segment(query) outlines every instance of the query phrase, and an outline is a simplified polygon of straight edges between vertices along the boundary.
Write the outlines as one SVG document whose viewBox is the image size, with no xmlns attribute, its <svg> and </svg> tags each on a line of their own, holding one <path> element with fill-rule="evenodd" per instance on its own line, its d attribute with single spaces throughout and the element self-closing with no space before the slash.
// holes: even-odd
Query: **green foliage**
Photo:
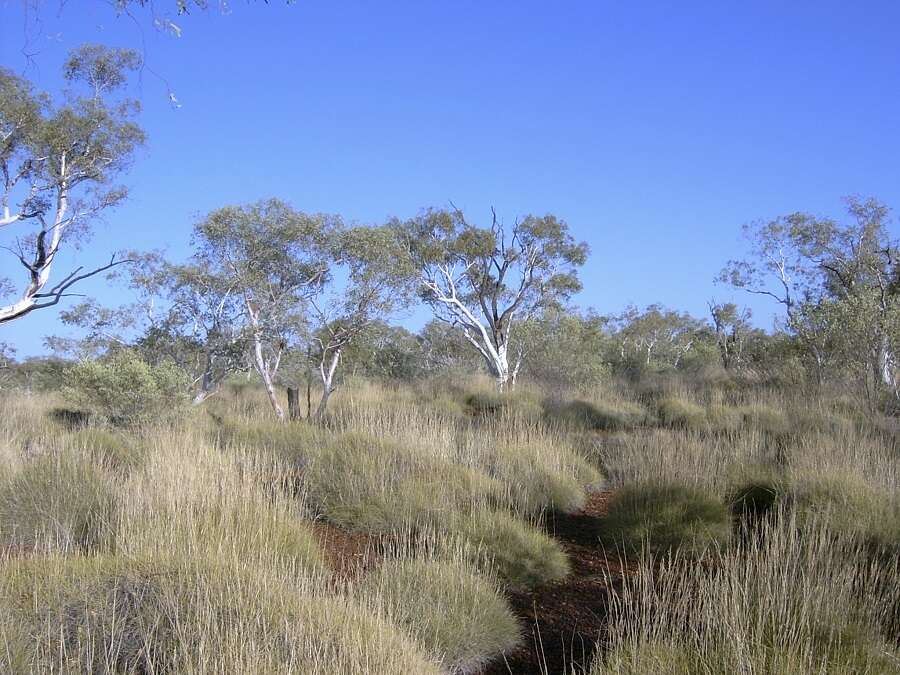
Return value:
<svg viewBox="0 0 900 675">
<path fill-rule="evenodd" d="M 474 673 L 490 661 L 516 646 L 520 639 L 518 623 L 506 601 L 490 581 L 475 573 L 463 562 L 422 559 L 385 560 L 376 570 L 365 577 L 357 591 L 368 605 L 385 613 L 391 620 L 409 632 L 446 671 L 456 673 Z"/>
<path fill-rule="evenodd" d="M 41 457 L 29 463 L 6 478 L 0 486 L 0 542 L 9 547 L 46 551 L 94 551 L 109 548 L 113 538 L 116 501 L 113 487 L 108 478 L 89 461 L 68 451 L 58 455 Z"/>
<path fill-rule="evenodd" d="M 608 513 L 598 523 L 600 539 L 605 546 L 624 547 L 628 551 L 639 551 L 645 546 L 653 552 L 666 553 L 678 551 L 690 555 L 699 555 L 711 547 L 722 548 L 730 542 L 732 532 L 730 515 L 724 503 L 701 489 L 678 484 L 644 483 L 627 485 L 615 493 L 610 502 Z"/>
<path fill-rule="evenodd" d="M 86 409 L 115 425 L 126 426 L 154 420 L 164 420 L 182 411 L 187 402 L 187 377 L 183 371 L 170 363 L 152 366 L 143 361 L 136 353 L 122 349 L 101 360 L 83 361 L 74 366 L 66 373 L 64 395 L 73 404 Z"/>
<path fill-rule="evenodd" d="M 483 569 L 492 571 L 509 586 L 516 588 L 533 588 L 561 580 L 569 574 L 570 566 L 566 554 L 555 540 L 532 526 L 504 512 L 480 509 L 466 516 L 455 516 L 450 525 L 450 532 L 461 539 L 469 548 L 469 553 L 474 564 Z"/>
</svg>

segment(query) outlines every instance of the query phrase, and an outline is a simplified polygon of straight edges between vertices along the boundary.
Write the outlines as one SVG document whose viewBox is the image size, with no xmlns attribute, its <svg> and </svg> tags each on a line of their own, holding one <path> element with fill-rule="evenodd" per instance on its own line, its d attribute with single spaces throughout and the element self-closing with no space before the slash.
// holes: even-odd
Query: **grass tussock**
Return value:
<svg viewBox="0 0 900 675">
<path fill-rule="evenodd" d="M 69 451 L 55 456 L 42 456 L 29 461 L 19 469 L 8 474 L 0 483 L 0 543 L 3 547 L 16 550 L 48 552 L 79 552 L 105 550 L 112 546 L 115 529 L 116 507 L 116 495 L 111 477 L 87 458 Z"/>
<path fill-rule="evenodd" d="M 476 567 L 496 575 L 508 586 L 521 589 L 538 587 L 564 579 L 570 573 L 570 564 L 565 553 L 556 541 L 540 530 L 504 512 L 484 509 L 476 511 L 467 516 L 455 517 L 450 527 L 451 535 L 463 543 Z"/>
<path fill-rule="evenodd" d="M 5 649 L 0 655 L 5 672 L 178 672 L 208 674 L 227 672 L 281 673 L 288 672 L 331 673 L 376 673 L 417 672 L 438 674 L 439 670 L 409 637 L 380 617 L 347 599 L 323 597 L 271 582 L 252 574 L 238 575 L 215 566 L 176 561 L 135 562 L 116 558 L 74 558 L 67 560 L 7 561 L 0 587 L 0 626 L 7 628 Z"/>
<path fill-rule="evenodd" d="M 385 560 L 376 571 L 366 576 L 355 591 L 364 603 L 375 608 L 406 629 L 445 670 L 452 673 L 473 673 L 520 643 L 520 632 L 516 618 L 494 582 L 477 572 L 464 560 L 440 560 L 420 557 Z"/>
<path fill-rule="evenodd" d="M 622 591 L 612 597 L 607 651 L 596 659 L 591 674 L 649 675 L 728 672 L 861 674 L 884 675 L 897 672 L 898 646 L 889 620 L 899 598 L 896 584 L 898 571 L 896 561 L 874 566 L 864 549 L 852 544 L 836 546 L 823 528 L 814 525 L 801 532 L 790 512 L 766 523 L 763 531 L 726 550 L 711 551 L 704 565 L 687 565 L 676 556 L 659 559 L 648 553 L 641 559 L 639 572 L 628 578 Z M 860 577 L 862 568 L 870 573 Z"/>
<path fill-rule="evenodd" d="M 598 523 L 600 539 L 606 547 L 637 551 L 645 547 L 656 553 L 680 552 L 698 556 L 711 548 L 723 548 L 730 542 L 732 531 L 730 516 L 727 508 L 723 502 L 698 489 L 676 484 L 651 484 L 631 485 L 618 491 L 610 503 L 608 513 Z"/>
</svg>

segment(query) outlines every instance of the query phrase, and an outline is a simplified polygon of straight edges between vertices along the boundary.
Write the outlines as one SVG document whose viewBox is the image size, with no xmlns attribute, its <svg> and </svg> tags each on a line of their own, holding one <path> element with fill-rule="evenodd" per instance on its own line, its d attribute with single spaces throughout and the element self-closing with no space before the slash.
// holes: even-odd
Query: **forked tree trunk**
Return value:
<svg viewBox="0 0 900 675">
<path fill-rule="evenodd" d="M 323 387 L 322 395 L 314 416 L 314 420 L 321 420 L 326 412 L 329 399 L 331 395 L 335 390 L 334 383 L 334 377 L 337 369 L 341 354 L 341 350 L 339 349 L 332 353 L 331 359 L 327 367 L 324 356 L 320 366 L 320 374 Z"/>
</svg>

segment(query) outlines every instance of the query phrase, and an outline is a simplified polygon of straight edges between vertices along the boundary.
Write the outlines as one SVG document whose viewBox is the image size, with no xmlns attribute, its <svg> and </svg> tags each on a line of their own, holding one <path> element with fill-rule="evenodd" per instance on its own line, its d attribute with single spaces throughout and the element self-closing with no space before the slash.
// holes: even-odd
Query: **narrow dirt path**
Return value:
<svg viewBox="0 0 900 675">
<path fill-rule="evenodd" d="M 525 633 L 522 647 L 485 669 L 481 675 L 529 675 L 533 674 L 562 675 L 584 672 L 589 668 L 594 654 L 596 642 L 605 621 L 607 598 L 610 580 L 616 584 L 623 572 L 619 559 L 607 558 L 597 542 L 595 519 L 605 514 L 610 492 L 591 493 L 584 507 L 574 514 L 554 514 L 547 525 L 548 532 L 557 538 L 569 556 L 572 567 L 572 573 L 562 582 L 532 591 L 512 594 L 510 601 L 523 626 Z"/>
</svg>

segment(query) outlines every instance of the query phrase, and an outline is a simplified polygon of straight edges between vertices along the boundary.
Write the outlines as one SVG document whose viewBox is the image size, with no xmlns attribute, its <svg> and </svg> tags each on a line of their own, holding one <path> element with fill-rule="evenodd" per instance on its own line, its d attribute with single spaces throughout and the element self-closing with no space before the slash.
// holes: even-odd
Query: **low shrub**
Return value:
<svg viewBox="0 0 900 675">
<path fill-rule="evenodd" d="M 414 637 L 445 670 L 452 673 L 475 673 L 487 663 L 516 646 L 520 639 L 518 624 L 505 599 L 494 585 L 461 562 L 420 559 L 395 559 L 384 561 L 377 570 L 364 578 L 357 590 L 366 605 L 379 610 Z"/>
<path fill-rule="evenodd" d="M 515 588 L 532 588 L 558 581 L 566 577 L 570 571 L 570 565 L 566 554 L 555 540 L 536 528 L 504 512 L 482 509 L 465 516 L 455 516 L 450 523 L 450 533 L 460 539 L 466 546 L 476 567 L 493 572 L 508 585 Z"/>
<path fill-rule="evenodd" d="M 696 555 L 712 547 L 723 547 L 729 543 L 731 536 L 731 519 L 727 508 L 722 501 L 700 489 L 679 484 L 639 483 L 626 486 L 616 492 L 610 502 L 607 515 L 598 522 L 600 540 L 607 546 L 623 546 L 630 551 L 640 551 L 645 545 L 650 551 L 667 553 L 676 551 Z"/>
<path fill-rule="evenodd" d="M 120 350 L 103 359 L 81 361 L 66 372 L 63 396 L 77 407 L 88 411 L 114 425 L 125 426 L 168 419 L 184 410 L 188 400 L 188 377 L 181 369 L 171 363 L 150 365 L 130 350 Z"/>
<path fill-rule="evenodd" d="M 707 426 L 706 411 L 700 406 L 682 399 L 673 397 L 667 397 L 660 400 L 657 404 L 657 413 L 661 423 L 669 427 L 691 429 L 701 429 Z"/>
<path fill-rule="evenodd" d="M 7 546 L 43 551 L 92 551 L 104 549 L 112 544 L 116 503 L 113 487 L 101 470 L 86 459 L 67 452 L 56 456 L 44 456 L 28 463 L 17 472 L 10 475 L 0 487 L 0 540 Z"/>
</svg>

